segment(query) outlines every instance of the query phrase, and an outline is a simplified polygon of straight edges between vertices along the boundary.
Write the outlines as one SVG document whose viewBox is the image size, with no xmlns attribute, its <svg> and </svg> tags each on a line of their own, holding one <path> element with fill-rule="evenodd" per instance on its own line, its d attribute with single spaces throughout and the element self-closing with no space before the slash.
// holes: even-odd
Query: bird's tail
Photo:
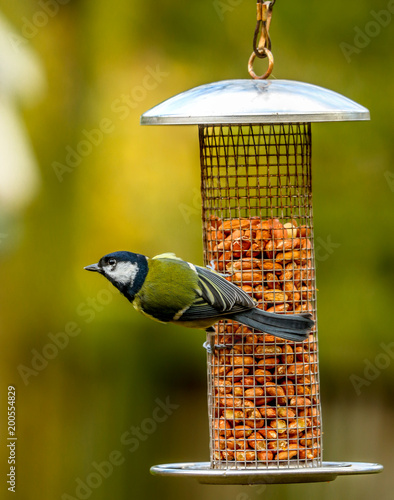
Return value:
<svg viewBox="0 0 394 500">
<path fill-rule="evenodd" d="M 254 308 L 231 316 L 231 319 L 262 332 L 276 336 L 290 341 L 301 342 L 307 338 L 314 324 L 311 313 L 288 315 L 270 313 L 257 308 Z"/>
</svg>

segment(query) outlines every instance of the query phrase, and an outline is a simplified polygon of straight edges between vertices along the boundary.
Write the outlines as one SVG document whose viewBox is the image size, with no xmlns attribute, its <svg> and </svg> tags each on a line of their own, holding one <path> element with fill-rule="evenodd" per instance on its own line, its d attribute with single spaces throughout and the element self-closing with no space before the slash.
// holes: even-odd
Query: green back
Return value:
<svg viewBox="0 0 394 500">
<path fill-rule="evenodd" d="M 148 273 L 144 283 L 141 289 L 136 296 L 135 303 L 136 308 L 141 310 L 146 314 L 160 321 L 167 322 L 171 321 L 177 313 L 191 305 L 197 296 L 196 290 L 198 290 L 198 275 L 191 269 L 187 263 L 179 259 L 167 258 L 155 258 L 153 259 L 148 259 Z"/>
</svg>

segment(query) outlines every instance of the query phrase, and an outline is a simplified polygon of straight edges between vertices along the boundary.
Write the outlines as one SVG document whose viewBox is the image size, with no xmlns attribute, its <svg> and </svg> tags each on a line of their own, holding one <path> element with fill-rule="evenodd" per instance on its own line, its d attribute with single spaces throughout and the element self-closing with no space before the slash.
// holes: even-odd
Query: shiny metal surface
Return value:
<svg viewBox="0 0 394 500">
<path fill-rule="evenodd" d="M 369 120 L 369 112 L 366 108 L 347 98 L 333 91 L 314 85 L 295 81 L 283 80 L 248 80 L 227 80 L 203 85 L 181 93 L 165 101 L 144 113 L 141 117 L 141 125 L 158 125 L 162 124 L 175 125 L 183 124 L 258 123 L 314 122 Z"/>
<path fill-rule="evenodd" d="M 290 468 L 234 469 L 212 469 L 209 462 L 203 462 L 199 463 L 189 463 L 167 464 L 153 466 L 150 470 L 153 475 L 169 476 L 190 477 L 197 479 L 200 483 L 207 484 L 220 484 L 224 485 L 237 484 L 277 484 L 333 481 L 338 476 L 345 475 L 368 474 L 381 472 L 384 469 L 382 465 L 375 463 L 349 462 L 323 462 L 322 467 Z"/>
</svg>

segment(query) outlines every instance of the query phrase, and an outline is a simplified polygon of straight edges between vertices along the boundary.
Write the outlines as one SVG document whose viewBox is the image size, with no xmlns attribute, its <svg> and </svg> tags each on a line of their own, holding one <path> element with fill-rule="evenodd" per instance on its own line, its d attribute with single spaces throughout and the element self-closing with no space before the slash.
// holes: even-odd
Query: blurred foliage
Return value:
<svg viewBox="0 0 394 500">
<path fill-rule="evenodd" d="M 142 112 L 180 91 L 215 80 L 248 77 L 246 70 L 255 22 L 255 2 L 229 0 L 185 3 L 178 0 L 150 1 L 56 0 L 0 2 L 0 8 L 20 36 L 16 52 L 26 46 L 35 51 L 45 68 L 48 89 L 37 104 L 19 108 L 40 166 L 41 188 L 31 205 L 18 213 L 2 210 L 0 220 L 1 326 L 1 364 L 2 394 L 10 383 L 17 387 L 18 433 L 18 495 L 25 500 L 62 498 L 63 493 L 76 497 L 76 478 L 84 479 L 114 450 L 120 450 L 126 460 L 90 494 L 92 499 L 178 497 L 246 500 L 263 496 L 257 488 L 201 486 L 192 481 L 150 477 L 148 468 L 155 463 L 208 460 L 208 449 L 203 334 L 153 323 L 134 313 L 127 302 L 109 290 L 103 280 L 81 270 L 107 252 L 126 249 L 150 255 L 169 250 L 194 263 L 202 263 L 197 127 L 141 127 L 138 120 Z M 364 376 L 365 360 L 373 362 L 385 343 L 392 343 L 394 183 L 393 100 L 391 96 L 394 68 L 391 64 L 394 22 L 390 22 L 348 61 L 340 47 L 344 42 L 355 47 L 356 26 L 363 30 L 373 19 L 371 3 L 364 0 L 301 3 L 277 1 L 271 32 L 276 63 L 273 77 L 305 81 L 335 90 L 371 109 L 371 122 L 314 124 L 313 139 L 315 237 L 340 245 L 318 262 L 320 350 L 326 460 L 393 461 L 390 448 L 392 409 L 389 400 L 394 370 L 392 362 L 357 396 L 349 376 Z M 341 479 L 332 484 L 267 487 L 263 494 L 270 499 L 330 497 L 391 498 L 390 477 Z M 120 441 L 124 432 L 151 416 L 158 398 L 163 401 L 168 397 L 180 407 L 131 453 Z M 17 367 L 32 367 L 32 358 L 50 342 L 49 334 L 63 333 L 71 321 L 81 330 L 51 361 L 24 382 Z M 97 142 L 59 182 L 52 163 L 65 163 L 71 147 L 75 152 L 89 133 Z M 23 36 L 29 23 L 42 19 L 33 37 Z M 147 73 L 156 72 L 156 79 L 149 89 L 143 87 Z M 372 6 L 375 13 L 387 8 L 388 1 L 378 1 Z M 46 15 L 42 5 L 57 4 L 58 12 Z M 102 140 L 91 132 L 102 127 Z M 2 471 L 7 469 L 3 442 Z"/>
</svg>

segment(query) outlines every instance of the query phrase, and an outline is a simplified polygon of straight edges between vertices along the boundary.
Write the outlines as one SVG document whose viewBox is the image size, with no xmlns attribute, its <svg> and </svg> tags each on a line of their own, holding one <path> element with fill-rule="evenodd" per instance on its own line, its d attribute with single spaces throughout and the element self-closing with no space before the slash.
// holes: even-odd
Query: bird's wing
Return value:
<svg viewBox="0 0 394 500">
<path fill-rule="evenodd" d="M 235 285 L 227 281 L 217 273 L 201 267 L 193 266 L 198 277 L 198 288 L 196 289 L 197 297 L 190 306 L 179 315 L 178 321 L 195 321 L 201 319 L 213 318 L 219 316 L 225 316 L 229 313 L 233 314 L 255 307 L 255 301 L 241 289 Z"/>
<path fill-rule="evenodd" d="M 236 305 L 246 308 L 250 308 L 255 306 L 254 300 L 245 292 L 242 289 L 225 279 L 219 274 L 206 268 L 195 266 L 196 271 L 199 279 L 199 286 L 201 290 L 201 296 L 211 305 L 220 312 L 228 312 Z"/>
</svg>

